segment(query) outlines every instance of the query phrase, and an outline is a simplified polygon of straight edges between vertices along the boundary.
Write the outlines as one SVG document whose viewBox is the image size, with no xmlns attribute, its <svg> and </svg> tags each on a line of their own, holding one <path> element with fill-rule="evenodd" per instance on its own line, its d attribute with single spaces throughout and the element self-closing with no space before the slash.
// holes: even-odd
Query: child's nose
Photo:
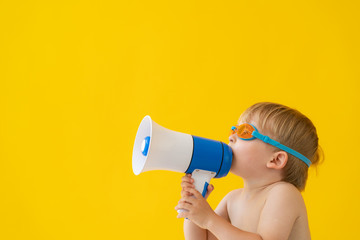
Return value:
<svg viewBox="0 0 360 240">
<path fill-rule="evenodd" d="M 234 143 L 236 140 L 236 134 L 233 134 L 229 136 L 229 141 L 230 143 Z"/>
</svg>

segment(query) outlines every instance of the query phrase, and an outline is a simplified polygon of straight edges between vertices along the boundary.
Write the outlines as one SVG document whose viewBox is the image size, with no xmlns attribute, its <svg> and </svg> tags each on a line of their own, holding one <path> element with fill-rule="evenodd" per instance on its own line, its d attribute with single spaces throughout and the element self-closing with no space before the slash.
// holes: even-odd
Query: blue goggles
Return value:
<svg viewBox="0 0 360 240">
<path fill-rule="evenodd" d="M 309 168 L 311 164 L 311 162 L 308 158 L 296 151 L 266 136 L 259 133 L 255 126 L 251 124 L 245 123 L 240 125 L 232 126 L 230 135 L 231 135 L 236 133 L 239 138 L 243 140 L 252 140 L 256 138 L 261 140 L 262 141 L 278 148 L 296 157 L 304 162 Z"/>
</svg>

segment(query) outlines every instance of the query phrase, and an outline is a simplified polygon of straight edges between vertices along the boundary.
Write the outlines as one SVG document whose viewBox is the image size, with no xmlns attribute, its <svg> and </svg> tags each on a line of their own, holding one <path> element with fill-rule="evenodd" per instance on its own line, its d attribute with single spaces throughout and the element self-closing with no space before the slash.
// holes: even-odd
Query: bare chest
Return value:
<svg viewBox="0 0 360 240">
<path fill-rule="evenodd" d="M 228 202 L 227 209 L 228 214 L 231 224 L 236 227 L 242 230 L 250 232 L 257 233 L 260 219 L 267 197 L 267 194 L 261 194 L 251 197 L 247 197 L 243 195 L 239 194 Z M 310 240 L 310 235 L 309 228 L 307 218 L 306 209 L 304 208 L 295 222 L 289 237 L 289 239 L 299 239 Z"/>
<path fill-rule="evenodd" d="M 257 228 L 259 223 L 261 212 L 264 206 L 266 199 L 262 197 L 258 198 L 249 198 L 237 197 L 231 201 L 228 205 L 228 211 L 231 224 L 240 229 L 251 232 L 257 232 Z"/>
</svg>

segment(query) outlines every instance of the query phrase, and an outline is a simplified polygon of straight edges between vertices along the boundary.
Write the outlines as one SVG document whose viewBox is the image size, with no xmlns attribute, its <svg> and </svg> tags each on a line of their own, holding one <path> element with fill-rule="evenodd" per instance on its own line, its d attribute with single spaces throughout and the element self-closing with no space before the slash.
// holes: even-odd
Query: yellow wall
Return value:
<svg viewBox="0 0 360 240">
<path fill-rule="evenodd" d="M 177 219 L 174 208 L 180 196 L 180 173 L 156 171 L 134 176 L 131 167 L 132 147 L 138 125 L 147 113 L 158 123 L 170 129 L 227 142 L 229 128 L 247 107 L 259 101 L 274 101 L 296 108 L 310 117 L 316 125 L 327 158 L 317 173 L 312 168 L 304 197 L 307 205 L 313 239 L 354 239 L 358 237 L 360 163 L 358 153 L 360 141 L 359 118 L 360 90 L 359 1 L 322 1 L 318 0 L 292 1 L 70 1 L 0 1 L 0 239 L 182 239 L 182 220 Z M 242 180 L 233 175 L 214 181 L 215 190 L 209 201 L 214 207 L 228 191 L 242 186 Z"/>
</svg>

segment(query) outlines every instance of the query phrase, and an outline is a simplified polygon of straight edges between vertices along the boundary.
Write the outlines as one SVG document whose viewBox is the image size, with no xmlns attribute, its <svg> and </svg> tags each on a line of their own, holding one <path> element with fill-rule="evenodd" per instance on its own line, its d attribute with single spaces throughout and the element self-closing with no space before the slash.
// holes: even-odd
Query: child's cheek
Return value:
<svg viewBox="0 0 360 240">
<path fill-rule="evenodd" d="M 254 150 L 250 143 L 246 142 L 242 142 L 240 143 L 242 144 L 238 143 L 232 146 L 233 154 L 233 158 L 232 165 L 230 171 L 236 175 L 240 176 L 244 174 L 243 172 L 248 170 L 246 169 L 251 168 L 254 163 L 257 153 L 252 150 Z"/>
<path fill-rule="evenodd" d="M 233 148 L 233 158 L 231 167 L 230 171 L 235 174 L 241 169 L 241 167 L 243 164 L 244 158 L 243 160 L 244 154 L 238 149 L 240 148 Z"/>
</svg>

